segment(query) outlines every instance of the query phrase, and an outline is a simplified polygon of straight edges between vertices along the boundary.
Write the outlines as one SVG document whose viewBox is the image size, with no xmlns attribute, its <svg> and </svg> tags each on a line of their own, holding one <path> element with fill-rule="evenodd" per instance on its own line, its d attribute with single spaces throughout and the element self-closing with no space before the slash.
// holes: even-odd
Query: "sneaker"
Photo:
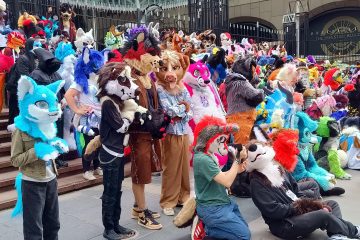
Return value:
<svg viewBox="0 0 360 240">
<path fill-rule="evenodd" d="M 203 222 L 200 219 L 197 215 L 196 215 L 193 221 L 193 223 L 191 227 L 191 239 L 194 240 L 201 240 L 206 236 L 206 232 L 205 231 Z"/>
<path fill-rule="evenodd" d="M 147 209 L 143 211 L 139 214 L 138 221 L 138 223 L 139 225 L 151 230 L 160 230 L 162 227 L 162 225 L 155 220 L 152 216 L 151 212 Z"/>
<path fill-rule="evenodd" d="M 114 230 L 104 230 L 103 235 L 104 238 L 110 240 L 117 240 L 122 239 L 125 237 L 121 234 L 116 233 Z"/>
<path fill-rule="evenodd" d="M 347 236 L 339 234 L 334 234 L 336 235 L 331 235 L 333 236 L 329 237 L 329 240 L 350 240 L 353 238 L 348 238 Z"/>
<path fill-rule="evenodd" d="M 142 211 L 143 210 L 140 210 L 136 207 L 135 206 L 132 210 L 132 218 L 134 219 L 138 219 L 139 215 Z M 157 212 L 152 211 L 148 209 L 148 210 L 151 214 L 154 219 L 156 219 L 160 218 L 161 215 Z"/>
<path fill-rule="evenodd" d="M 93 174 L 93 172 L 91 171 L 86 171 L 83 175 L 83 177 L 87 180 L 95 180 L 96 178 Z"/>
<path fill-rule="evenodd" d="M 174 209 L 172 208 L 165 208 L 164 207 L 163 212 L 166 216 L 174 216 L 175 214 Z"/>
<path fill-rule="evenodd" d="M 96 170 L 95 168 L 94 174 L 101 176 L 103 176 L 103 171 L 99 166 Z"/>
</svg>

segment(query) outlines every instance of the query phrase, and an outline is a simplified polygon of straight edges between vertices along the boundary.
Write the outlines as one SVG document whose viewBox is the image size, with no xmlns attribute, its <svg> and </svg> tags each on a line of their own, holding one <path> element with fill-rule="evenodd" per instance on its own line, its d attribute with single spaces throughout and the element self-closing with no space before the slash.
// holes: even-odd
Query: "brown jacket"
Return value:
<svg viewBox="0 0 360 240">
<path fill-rule="evenodd" d="M 40 180 L 46 177 L 46 162 L 36 157 L 35 152 L 34 146 L 35 142 L 40 140 L 33 138 L 27 134 L 17 129 L 12 133 L 11 156 L 11 162 L 14 167 L 19 167 L 21 172 L 25 175 L 31 178 L 38 179 Z M 53 169 L 55 174 L 58 175 L 55 163 L 53 159 L 53 165 L 52 163 Z"/>
</svg>

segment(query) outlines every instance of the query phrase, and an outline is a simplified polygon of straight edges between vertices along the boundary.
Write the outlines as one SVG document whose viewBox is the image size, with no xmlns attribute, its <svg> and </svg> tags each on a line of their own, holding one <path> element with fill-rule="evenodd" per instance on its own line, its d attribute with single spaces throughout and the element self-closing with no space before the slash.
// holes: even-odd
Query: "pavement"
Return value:
<svg viewBox="0 0 360 240">
<path fill-rule="evenodd" d="M 102 185 L 62 195 L 59 198 L 61 228 L 59 234 L 59 240 L 103 240 L 102 236 L 103 228 L 101 220 L 101 202 L 100 197 L 102 193 Z M 135 220 L 131 219 L 131 209 L 134 201 L 131 189 L 131 179 L 127 178 L 123 183 L 122 208 L 123 209 L 120 224 L 129 228 L 137 230 L 139 234 L 136 239 L 157 240 L 190 240 L 190 228 L 180 229 L 176 228 L 172 222 L 173 217 L 169 217 L 162 215 L 159 221 L 163 226 L 163 230 L 148 230 L 139 226 Z M 327 198 L 336 200 L 340 204 L 343 214 L 343 218 L 355 224 L 360 224 L 360 209 L 358 204 L 360 201 L 360 171 L 347 170 L 353 175 L 353 179 L 349 181 L 338 181 L 337 185 L 345 188 L 346 192 L 343 196 Z M 269 231 L 260 214 L 251 199 L 243 199 L 235 198 L 238 204 L 241 212 L 248 223 L 251 231 L 253 240 L 278 240 Z M 22 218 L 18 217 L 13 219 L 10 218 L 11 210 L 0 211 L 0 240 L 18 240 L 23 239 L 22 232 Z M 153 177 L 153 183 L 146 186 L 146 195 L 148 206 L 151 210 L 160 211 L 159 201 L 161 186 L 161 177 Z M 318 230 L 305 239 L 310 240 L 324 240 L 328 237 L 325 232 Z M 176 209 L 177 213 L 181 209 Z"/>
</svg>

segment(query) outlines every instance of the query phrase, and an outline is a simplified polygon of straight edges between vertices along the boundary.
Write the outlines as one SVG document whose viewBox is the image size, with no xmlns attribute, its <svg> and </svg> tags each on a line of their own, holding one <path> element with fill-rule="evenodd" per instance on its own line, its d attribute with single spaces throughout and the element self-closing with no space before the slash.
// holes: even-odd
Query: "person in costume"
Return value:
<svg viewBox="0 0 360 240">
<path fill-rule="evenodd" d="M 172 118 L 173 122 L 166 129 L 166 135 L 162 143 L 163 154 L 162 169 L 163 167 L 162 178 L 162 188 L 160 200 L 160 205 L 165 215 L 172 216 L 175 214 L 174 209 L 177 205 L 182 205 L 187 201 L 190 195 L 189 162 L 189 148 L 190 144 L 186 126 L 193 115 L 191 99 L 189 94 L 182 82 L 184 76 L 190 63 L 188 57 L 174 51 L 166 50 L 162 51 L 161 58 L 163 62 L 159 72 L 156 73 L 157 79 L 157 90 L 160 104 L 165 112 Z"/>
<path fill-rule="evenodd" d="M 33 50 L 39 63 L 37 67 L 30 75 L 31 78 L 35 80 L 38 85 L 46 85 L 62 79 L 60 75 L 57 71 L 60 67 L 61 63 L 51 52 L 42 48 L 38 48 Z M 60 117 L 58 121 L 56 122 L 58 131 L 58 137 L 64 137 L 63 130 L 63 117 Z M 69 163 L 62 161 L 61 156 L 55 160 L 58 168 L 67 167 Z M 58 92 L 58 98 L 60 101 L 63 99 L 65 92 L 63 88 Z"/>
<path fill-rule="evenodd" d="M 194 163 L 193 161 L 196 201 L 196 211 L 198 216 L 205 227 L 206 236 L 218 239 L 239 240 L 247 240 L 251 239 L 249 227 L 241 215 L 238 206 L 234 201 L 230 199 L 225 188 L 230 188 L 238 173 L 243 172 L 247 166 L 246 155 L 246 150 L 244 147 L 237 158 L 237 152 L 233 152 L 234 160 L 230 169 L 226 172 L 222 172 L 218 164 L 216 154 L 223 156 L 228 155 L 228 150 L 227 143 L 229 135 L 239 130 L 238 125 L 228 124 L 223 120 L 219 118 L 209 116 L 205 116 L 197 125 L 194 132 L 195 138 L 193 145 L 194 147 Z"/>
<path fill-rule="evenodd" d="M 96 96 L 98 90 L 96 80 L 96 72 L 104 65 L 104 59 L 102 54 L 95 50 L 85 47 L 80 57 L 78 58 L 75 69 L 75 82 L 70 87 L 65 94 L 65 98 L 68 105 L 75 113 L 74 124 L 78 131 L 76 134 L 83 133 L 83 137 L 86 145 L 78 151 L 81 156 L 85 150 L 87 145 L 94 137 L 94 135 L 98 135 L 101 116 L 101 106 Z M 83 177 L 88 180 L 94 180 L 96 179 L 91 169 L 91 162 L 93 162 L 93 169 L 95 174 L 102 175 L 102 172 L 98 158 L 94 158 L 93 161 L 87 161 L 82 155 Z"/>
<path fill-rule="evenodd" d="M 239 124 L 241 131 L 234 134 L 234 142 L 238 144 L 245 144 L 249 141 L 250 133 L 256 119 L 256 106 L 262 102 L 265 98 L 263 90 L 255 88 L 250 82 L 256 78 L 255 70 L 256 68 L 256 62 L 251 58 L 246 59 L 241 59 L 235 62 L 232 68 L 232 72 L 230 72 L 226 80 L 226 97 L 228 105 L 228 110 L 226 118 L 228 123 Z"/>
<path fill-rule="evenodd" d="M 310 199 L 299 189 L 298 185 L 293 177 L 276 164 L 274 164 L 273 159 L 275 155 L 273 148 L 262 143 L 256 142 L 252 142 L 247 145 L 249 163 L 247 169 L 250 173 L 250 183 L 252 199 L 262 215 L 272 234 L 283 239 L 296 239 L 300 237 L 306 237 L 317 229 L 326 230 L 330 240 L 336 240 L 354 238 L 360 238 L 360 226 L 355 226 L 351 223 L 342 219 L 341 211 L 338 203 L 332 200 L 326 201 L 322 201 Z"/>
<path fill-rule="evenodd" d="M 11 152 L 11 162 L 14 167 L 19 167 L 20 173 L 16 179 L 16 188 L 18 195 L 18 199 L 13 214 L 15 216 L 23 211 L 23 229 L 24 239 L 58 239 L 58 232 L 60 228 L 57 182 L 56 177 L 58 173 L 56 167 L 55 160 L 59 155 L 68 152 L 68 147 L 66 143 L 63 139 L 56 137 L 57 131 L 55 122 L 59 119 L 62 113 L 57 96 L 58 91 L 63 87 L 65 81 L 57 81 L 48 85 L 37 85 L 35 81 L 29 77 L 23 75 L 19 80 L 18 91 L 18 96 L 20 113 L 15 119 L 15 130 L 12 135 Z"/>
<path fill-rule="evenodd" d="M 139 105 L 149 110 L 153 116 L 151 121 L 147 121 L 142 125 L 133 123 L 130 127 L 130 134 L 129 145 L 131 149 L 131 166 L 132 188 L 135 200 L 134 208 L 132 210 L 132 214 L 133 218 L 137 219 L 139 225 L 152 230 L 159 230 L 163 226 L 155 219 L 160 217 L 160 213 L 149 210 L 145 198 L 145 184 L 151 183 L 152 171 L 160 171 L 161 167 L 162 153 L 159 139 L 163 138 L 166 128 L 161 124 L 163 113 L 159 101 L 155 83 L 150 77 L 149 73 L 160 68 L 159 62 L 160 49 L 158 45 L 159 41 L 155 36 L 151 28 L 141 27 L 131 29 L 128 40 L 120 51 L 114 51 L 116 56 L 109 61 L 123 61 L 132 67 L 133 77 L 136 79 L 135 84 L 139 86 Z"/>
<path fill-rule="evenodd" d="M 358 71 L 353 80 L 354 80 L 355 84 L 352 85 L 354 86 L 352 90 L 348 92 L 349 104 L 348 106 L 349 116 L 353 117 L 360 116 L 360 71 Z"/>
<path fill-rule="evenodd" d="M 14 130 L 14 118 L 19 114 L 18 101 L 17 92 L 18 82 L 21 76 L 24 75 L 28 76 L 34 70 L 36 66 L 35 59 L 36 57 L 33 51 L 35 39 L 31 38 L 26 40 L 24 52 L 16 61 L 15 65 L 12 68 L 9 74 L 9 77 L 6 84 L 6 88 L 9 93 L 9 111 L 8 128 L 9 132 Z"/>
<path fill-rule="evenodd" d="M 104 189 L 102 197 L 102 219 L 105 229 L 103 235 L 106 239 L 113 240 L 130 238 L 135 236 L 135 231 L 124 227 L 119 224 L 121 209 L 122 182 L 124 178 L 124 166 L 125 162 L 124 153 L 124 147 L 128 145 L 128 136 L 127 132 L 131 123 L 132 119 L 123 114 L 124 100 L 133 99 L 139 94 L 138 88 L 133 81 L 135 80 L 131 77 L 131 68 L 123 63 L 109 63 L 104 65 L 100 71 L 98 80 L 99 90 L 97 96 L 101 104 L 101 114 L 100 131 L 101 147 L 99 153 L 99 158 L 103 171 L 103 183 Z"/>
</svg>

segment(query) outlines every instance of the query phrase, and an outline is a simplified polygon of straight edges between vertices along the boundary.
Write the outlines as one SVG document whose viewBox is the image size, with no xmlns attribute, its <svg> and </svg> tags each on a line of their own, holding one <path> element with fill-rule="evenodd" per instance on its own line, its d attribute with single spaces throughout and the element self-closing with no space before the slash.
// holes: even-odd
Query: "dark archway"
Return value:
<svg viewBox="0 0 360 240">
<path fill-rule="evenodd" d="M 255 40 L 256 42 L 267 41 L 279 41 L 279 35 L 278 37 L 279 32 L 273 24 L 263 19 L 258 18 L 249 16 L 241 16 L 243 17 L 238 17 L 230 19 L 230 25 L 229 30 L 231 34 L 237 41 L 241 41 L 242 38 L 247 38 Z"/>
</svg>

